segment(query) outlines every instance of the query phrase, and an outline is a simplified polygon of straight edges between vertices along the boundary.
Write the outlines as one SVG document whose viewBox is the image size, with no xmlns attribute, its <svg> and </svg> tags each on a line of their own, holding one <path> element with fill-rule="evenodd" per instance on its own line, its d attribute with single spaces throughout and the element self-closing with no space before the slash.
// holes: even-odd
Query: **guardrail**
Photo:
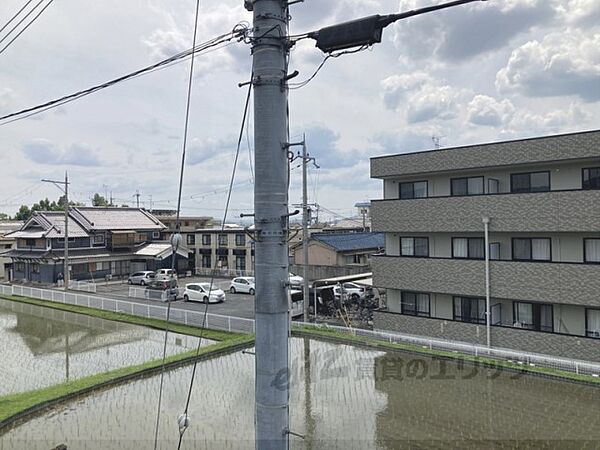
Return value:
<svg viewBox="0 0 600 450">
<path fill-rule="evenodd" d="M 502 348 L 480 346 L 462 342 L 444 340 L 404 334 L 343 327 L 316 323 L 293 322 L 291 327 L 313 327 L 336 331 L 340 333 L 366 337 L 398 344 L 409 344 L 432 350 L 438 350 L 460 354 L 513 362 L 519 365 L 523 365 L 543 367 L 597 377 L 600 377 L 600 363 L 551 356 L 542 354 L 523 352 Z M 167 308 L 163 305 L 127 301 L 82 294 L 14 285 L 0 285 L 0 294 L 21 296 L 67 304 L 83 306 L 151 318 L 166 320 Z M 208 313 L 205 320 L 203 312 L 182 309 L 171 307 L 170 321 L 193 326 L 202 326 L 203 320 L 206 328 L 232 332 L 255 333 L 255 320 Z"/>
</svg>

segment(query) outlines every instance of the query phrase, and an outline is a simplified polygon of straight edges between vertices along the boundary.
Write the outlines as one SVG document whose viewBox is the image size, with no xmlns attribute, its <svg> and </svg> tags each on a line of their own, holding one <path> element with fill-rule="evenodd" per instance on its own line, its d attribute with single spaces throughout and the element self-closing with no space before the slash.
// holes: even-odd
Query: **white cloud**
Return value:
<svg viewBox="0 0 600 450">
<path fill-rule="evenodd" d="M 437 13 L 428 14 L 401 21 L 394 25 L 393 41 L 403 54 L 407 54 L 414 60 L 438 58 L 444 61 L 458 62 L 505 47 L 514 37 L 551 20 L 556 13 L 552 5 L 553 1 L 543 0 L 507 0 L 498 2 L 478 2 L 453 8 Z M 404 11 L 424 7 L 432 2 L 425 0 L 401 0 L 399 10 Z"/>
<path fill-rule="evenodd" d="M 423 72 L 415 72 L 415 73 L 399 75 L 393 75 L 381 81 L 381 86 L 383 90 L 383 96 L 385 104 L 389 109 L 394 110 L 401 106 L 407 95 L 415 90 L 419 90 L 425 84 L 433 81 L 429 75 Z"/>
<path fill-rule="evenodd" d="M 518 92 L 528 96 L 537 97 L 575 95 L 587 101 L 595 101 L 600 100 L 600 33 L 590 34 L 574 29 L 567 29 L 567 31 L 548 34 L 541 41 L 537 40 L 530 41 L 513 50 L 506 66 L 499 71 L 496 78 L 496 87 L 501 92 Z"/>
<path fill-rule="evenodd" d="M 507 99 L 499 101 L 492 97 L 485 95 L 476 95 L 467 106 L 467 119 L 471 124 L 495 127 L 502 126 L 511 120 L 515 112 L 515 106 Z"/>
<path fill-rule="evenodd" d="M 407 113 L 407 120 L 410 124 L 436 119 L 448 120 L 456 117 L 456 100 L 459 95 L 453 87 L 447 85 L 443 86 L 435 86 L 427 85 L 409 98 Z"/>
<path fill-rule="evenodd" d="M 94 166 L 102 166 L 104 163 L 99 155 L 99 152 L 86 143 L 75 143 L 65 148 L 60 148 L 52 142 L 46 139 L 36 139 L 23 146 L 22 151 L 25 156 L 30 160 L 39 164 L 52 165 Z"/>
<path fill-rule="evenodd" d="M 5 87 L 0 89 L 0 113 L 4 113 L 9 111 L 9 108 L 13 106 L 15 96 L 13 90 L 9 88 Z"/>
</svg>

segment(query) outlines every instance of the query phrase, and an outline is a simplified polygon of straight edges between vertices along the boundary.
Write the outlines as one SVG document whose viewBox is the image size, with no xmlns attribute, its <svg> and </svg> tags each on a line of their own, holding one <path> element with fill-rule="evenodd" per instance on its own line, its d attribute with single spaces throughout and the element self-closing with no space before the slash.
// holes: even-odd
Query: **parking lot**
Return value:
<svg viewBox="0 0 600 450">
<path fill-rule="evenodd" d="M 222 303 L 211 303 L 208 307 L 208 312 L 214 314 L 219 314 L 250 319 L 254 319 L 254 296 L 247 294 L 233 294 L 229 292 L 230 279 L 220 279 L 214 279 L 214 286 L 223 290 L 226 294 L 226 301 Z M 124 299 L 141 303 L 150 303 L 158 305 L 165 305 L 165 303 L 158 300 L 135 298 L 128 297 L 129 285 L 125 282 L 112 282 L 106 283 L 98 282 L 96 295 L 111 298 Z M 204 311 L 206 304 L 197 302 L 185 302 L 182 300 L 178 300 L 172 304 L 176 304 L 178 308 L 199 311 Z M 204 282 L 210 282 L 210 278 L 194 277 L 188 278 L 180 278 L 178 284 L 182 289 L 187 283 Z M 136 285 L 135 287 L 143 289 L 143 286 Z"/>
</svg>

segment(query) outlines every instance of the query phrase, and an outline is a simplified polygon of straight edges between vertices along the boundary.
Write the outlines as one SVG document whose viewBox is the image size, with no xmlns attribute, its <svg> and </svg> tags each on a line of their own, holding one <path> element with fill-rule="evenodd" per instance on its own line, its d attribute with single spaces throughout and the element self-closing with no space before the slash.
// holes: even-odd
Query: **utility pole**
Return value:
<svg viewBox="0 0 600 450">
<path fill-rule="evenodd" d="M 40 180 L 43 182 L 51 183 L 58 187 L 62 191 L 64 192 L 65 202 L 64 206 L 65 212 L 64 235 L 64 269 L 63 267 L 64 275 L 64 290 L 67 291 L 68 289 L 70 278 L 69 273 L 68 250 L 68 241 L 69 237 L 68 230 L 69 206 L 68 189 L 69 184 L 68 179 L 68 174 L 65 170 L 65 178 L 64 182 L 45 179 Z"/>
<path fill-rule="evenodd" d="M 255 174 L 254 205 L 256 234 L 255 259 L 256 293 L 255 308 L 256 337 L 255 342 L 255 387 L 255 445 L 257 450 L 276 450 L 289 449 L 289 401 L 288 336 L 289 331 L 288 290 L 289 279 L 287 238 L 289 217 L 288 208 L 288 163 L 287 57 L 289 52 L 287 36 L 289 16 L 287 0 L 245 0 L 245 7 L 253 12 L 253 34 L 255 38 L 252 44 L 253 65 L 254 113 Z"/>
<path fill-rule="evenodd" d="M 318 168 L 319 168 L 314 157 L 309 157 L 307 151 L 305 134 L 301 143 L 302 147 L 302 209 L 303 215 L 302 219 L 303 231 L 303 302 L 304 309 L 303 311 L 304 317 L 304 321 L 308 321 L 309 317 L 309 300 L 310 296 L 309 291 L 309 282 L 307 273 L 307 269 L 309 262 L 308 250 L 309 236 L 308 229 L 310 212 L 308 203 L 307 184 L 307 171 L 308 163 L 311 162 Z M 316 309 L 315 311 L 315 321 L 316 319 Z"/>
<path fill-rule="evenodd" d="M 134 197 L 136 197 L 137 208 L 139 209 L 139 203 L 140 195 L 139 190 L 136 190 L 136 194 L 134 194 Z M 112 204 L 112 199 L 111 202 Z"/>
</svg>

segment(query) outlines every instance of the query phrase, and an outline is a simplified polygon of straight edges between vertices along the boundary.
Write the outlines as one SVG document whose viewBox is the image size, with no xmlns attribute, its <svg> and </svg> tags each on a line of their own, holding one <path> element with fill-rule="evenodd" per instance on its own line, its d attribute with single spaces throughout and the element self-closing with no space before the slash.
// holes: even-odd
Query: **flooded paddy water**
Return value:
<svg viewBox="0 0 600 450">
<path fill-rule="evenodd" d="M 600 449 L 600 388 L 559 381 L 512 372 L 400 353 L 385 352 L 294 337 L 290 342 L 291 381 L 290 400 L 290 426 L 292 431 L 306 435 L 306 440 L 290 436 L 290 449 L 510 449 L 517 448 Z M 159 378 L 151 377 L 103 391 L 69 403 L 17 427 L 0 437 L 0 450 L 17 449 L 45 450 L 64 443 L 70 449 L 134 450 L 153 447 Z M 199 363 L 190 411 L 192 424 L 185 434 L 182 449 L 254 449 L 254 355 L 237 353 Z M 191 373 L 191 365 L 168 372 L 165 378 L 159 449 L 177 448 L 178 431 L 176 421 L 183 410 Z"/>
<path fill-rule="evenodd" d="M 159 330 L 31 305 L 0 299 L 0 396 L 32 390 L 123 367 L 139 364 L 162 357 L 164 341 L 164 332 Z M 197 347 L 198 338 L 179 334 L 169 334 L 167 349 L 169 355 L 177 354 Z M 205 339 L 204 346 L 212 342 Z"/>
</svg>

